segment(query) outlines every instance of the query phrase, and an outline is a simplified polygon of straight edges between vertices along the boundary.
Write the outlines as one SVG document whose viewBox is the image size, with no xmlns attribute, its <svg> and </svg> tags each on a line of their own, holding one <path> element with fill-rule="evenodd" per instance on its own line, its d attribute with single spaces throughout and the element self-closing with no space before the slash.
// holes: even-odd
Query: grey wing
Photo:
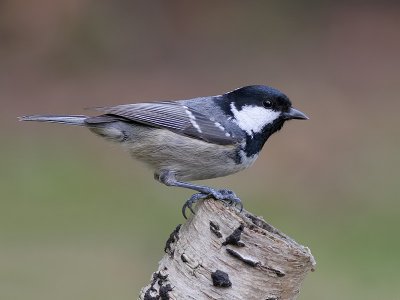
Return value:
<svg viewBox="0 0 400 300">
<path fill-rule="evenodd" d="M 98 108 L 108 114 L 118 116 L 132 121 L 159 128 L 164 128 L 170 130 L 179 134 L 188 136 L 208 142 L 224 145 L 235 144 L 239 142 L 232 132 L 228 132 L 220 123 L 212 120 L 205 115 L 188 107 L 180 102 L 162 102 L 144 103 L 120 105 L 112 107 Z"/>
</svg>

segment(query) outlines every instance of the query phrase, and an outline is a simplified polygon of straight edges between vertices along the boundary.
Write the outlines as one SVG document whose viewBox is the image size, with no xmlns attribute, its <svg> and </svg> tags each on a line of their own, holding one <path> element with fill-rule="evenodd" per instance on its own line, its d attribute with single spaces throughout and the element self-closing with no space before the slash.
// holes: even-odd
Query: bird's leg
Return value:
<svg viewBox="0 0 400 300">
<path fill-rule="evenodd" d="M 241 201 L 233 191 L 224 189 L 220 190 L 216 190 L 207 186 L 197 185 L 190 183 L 176 180 L 175 175 L 170 171 L 161 171 L 160 174 L 155 174 L 155 179 L 168 186 L 173 186 L 185 188 L 194 190 L 200 192 L 195 194 L 188 200 L 187 200 L 182 209 L 182 213 L 186 219 L 185 211 L 187 207 L 193 212 L 192 205 L 198 201 L 198 200 L 206 198 L 210 196 L 217 200 L 223 201 L 228 203 L 231 205 L 238 205 L 242 212 L 243 206 Z"/>
</svg>

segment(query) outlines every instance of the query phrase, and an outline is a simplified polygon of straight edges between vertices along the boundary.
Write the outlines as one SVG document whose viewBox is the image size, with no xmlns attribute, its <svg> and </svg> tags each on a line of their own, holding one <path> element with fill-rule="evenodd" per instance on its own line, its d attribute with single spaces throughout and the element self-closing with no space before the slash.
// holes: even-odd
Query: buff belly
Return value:
<svg viewBox="0 0 400 300">
<path fill-rule="evenodd" d="M 249 158 L 245 156 L 239 145 L 221 145 L 213 144 L 196 139 L 180 135 L 168 130 L 158 129 L 142 125 L 122 122 L 112 122 L 88 127 L 95 133 L 105 138 L 122 144 L 134 158 L 145 163 L 158 175 L 161 171 L 168 170 L 173 172 L 177 180 L 200 180 L 221 177 L 238 172 L 248 167 L 256 160 L 257 156 Z"/>
</svg>

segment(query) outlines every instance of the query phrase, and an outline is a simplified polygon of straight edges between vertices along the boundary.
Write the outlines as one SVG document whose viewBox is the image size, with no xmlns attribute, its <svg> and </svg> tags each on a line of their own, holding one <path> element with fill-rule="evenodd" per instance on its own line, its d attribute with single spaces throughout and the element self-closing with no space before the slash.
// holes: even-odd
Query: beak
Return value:
<svg viewBox="0 0 400 300">
<path fill-rule="evenodd" d="M 305 114 L 298 110 L 293 108 L 290 108 L 288 112 L 284 112 L 283 115 L 284 119 L 287 120 L 294 119 L 307 120 L 309 119 Z"/>
</svg>

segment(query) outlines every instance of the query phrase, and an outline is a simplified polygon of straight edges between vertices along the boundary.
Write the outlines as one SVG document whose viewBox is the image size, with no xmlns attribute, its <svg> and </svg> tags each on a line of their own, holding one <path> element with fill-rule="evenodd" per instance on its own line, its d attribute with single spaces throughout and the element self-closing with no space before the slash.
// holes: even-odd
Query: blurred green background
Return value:
<svg viewBox="0 0 400 300">
<path fill-rule="evenodd" d="M 267 84 L 283 90 L 297 107 L 312 117 L 308 122 L 291 122 L 269 140 L 256 164 L 250 169 L 236 175 L 203 183 L 234 189 L 241 197 L 247 209 L 262 216 L 299 242 L 310 247 L 318 263 L 316 272 L 309 274 L 303 286 L 299 299 L 399 299 L 400 266 L 399 135 L 400 6 L 394 2 L 334 1 L 129 1 L 55 0 L 17 1 L 0 1 L 0 134 L 1 138 L 0 181 L 0 299 L 135 299 L 141 287 L 147 284 L 162 255 L 165 241 L 174 227 L 184 221 L 179 210 L 190 192 L 163 186 L 155 182 L 151 173 L 117 146 L 104 141 L 81 128 L 47 124 L 19 123 L 16 116 L 40 113 L 62 113 L 87 114 L 84 108 L 142 101 L 188 98 L 222 93 L 247 84 Z"/>
</svg>

